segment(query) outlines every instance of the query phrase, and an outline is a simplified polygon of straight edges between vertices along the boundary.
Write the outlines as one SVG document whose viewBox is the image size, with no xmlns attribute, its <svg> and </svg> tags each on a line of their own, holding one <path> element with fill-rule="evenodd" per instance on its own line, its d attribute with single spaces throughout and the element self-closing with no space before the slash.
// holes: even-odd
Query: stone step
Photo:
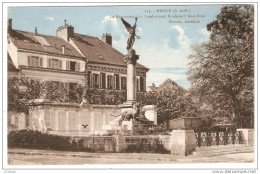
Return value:
<svg viewBox="0 0 260 174">
<path fill-rule="evenodd" d="M 196 147 L 196 151 L 206 151 L 210 150 L 223 149 L 229 149 L 238 148 L 251 147 L 245 144 L 235 144 L 233 145 L 227 145 L 211 146 L 206 146 Z"/>
</svg>

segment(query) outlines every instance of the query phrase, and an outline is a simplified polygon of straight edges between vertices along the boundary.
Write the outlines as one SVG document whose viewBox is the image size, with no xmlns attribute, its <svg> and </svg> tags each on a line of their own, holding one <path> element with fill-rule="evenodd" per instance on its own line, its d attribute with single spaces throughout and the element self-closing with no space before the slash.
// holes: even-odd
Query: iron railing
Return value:
<svg viewBox="0 0 260 174">
<path fill-rule="evenodd" d="M 242 135 L 241 131 L 196 131 L 195 134 L 195 142 L 198 147 L 203 146 L 212 146 L 216 145 L 216 146 L 220 145 L 237 144 L 242 144 L 242 139 L 241 135 Z"/>
</svg>

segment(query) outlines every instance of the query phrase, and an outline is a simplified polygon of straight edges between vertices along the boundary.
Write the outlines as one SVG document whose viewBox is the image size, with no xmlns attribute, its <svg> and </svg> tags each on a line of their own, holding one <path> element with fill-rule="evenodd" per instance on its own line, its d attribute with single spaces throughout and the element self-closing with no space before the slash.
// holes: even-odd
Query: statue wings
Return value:
<svg viewBox="0 0 260 174">
<path fill-rule="evenodd" d="M 121 19 L 122 23 L 124 24 L 128 32 L 130 32 L 131 27 L 132 29 L 131 25 L 122 18 Z"/>
</svg>

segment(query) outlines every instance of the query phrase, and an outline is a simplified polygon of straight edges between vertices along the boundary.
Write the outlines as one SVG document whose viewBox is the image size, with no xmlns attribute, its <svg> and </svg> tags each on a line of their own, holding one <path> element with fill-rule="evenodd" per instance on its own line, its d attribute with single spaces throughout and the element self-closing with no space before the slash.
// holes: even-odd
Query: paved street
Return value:
<svg viewBox="0 0 260 174">
<path fill-rule="evenodd" d="M 98 153 L 76 152 L 53 151 L 47 150 L 17 149 L 8 149 L 8 163 L 11 165 L 73 165 L 96 164 L 163 164 L 186 163 L 220 163 L 224 162 L 235 163 L 249 163 L 254 161 L 254 153 L 242 153 L 223 155 L 207 157 L 198 157 L 190 155 L 188 156 L 179 156 L 168 154 L 162 154 L 140 153 Z"/>
</svg>

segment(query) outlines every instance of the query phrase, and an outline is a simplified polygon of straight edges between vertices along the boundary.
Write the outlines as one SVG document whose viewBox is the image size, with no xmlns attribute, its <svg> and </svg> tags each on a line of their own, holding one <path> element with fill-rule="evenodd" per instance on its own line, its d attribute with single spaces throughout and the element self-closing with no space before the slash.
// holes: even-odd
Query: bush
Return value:
<svg viewBox="0 0 260 174">
<path fill-rule="evenodd" d="M 40 132 L 40 131 L 25 130 L 22 130 L 18 131 L 11 131 L 8 135 L 8 147 L 11 148 L 26 148 L 33 149 L 52 150 L 73 151 L 94 151 L 91 149 L 87 148 L 83 146 L 84 141 L 85 140 L 81 139 L 76 140 L 69 137 L 54 135 L 49 134 Z"/>
</svg>

